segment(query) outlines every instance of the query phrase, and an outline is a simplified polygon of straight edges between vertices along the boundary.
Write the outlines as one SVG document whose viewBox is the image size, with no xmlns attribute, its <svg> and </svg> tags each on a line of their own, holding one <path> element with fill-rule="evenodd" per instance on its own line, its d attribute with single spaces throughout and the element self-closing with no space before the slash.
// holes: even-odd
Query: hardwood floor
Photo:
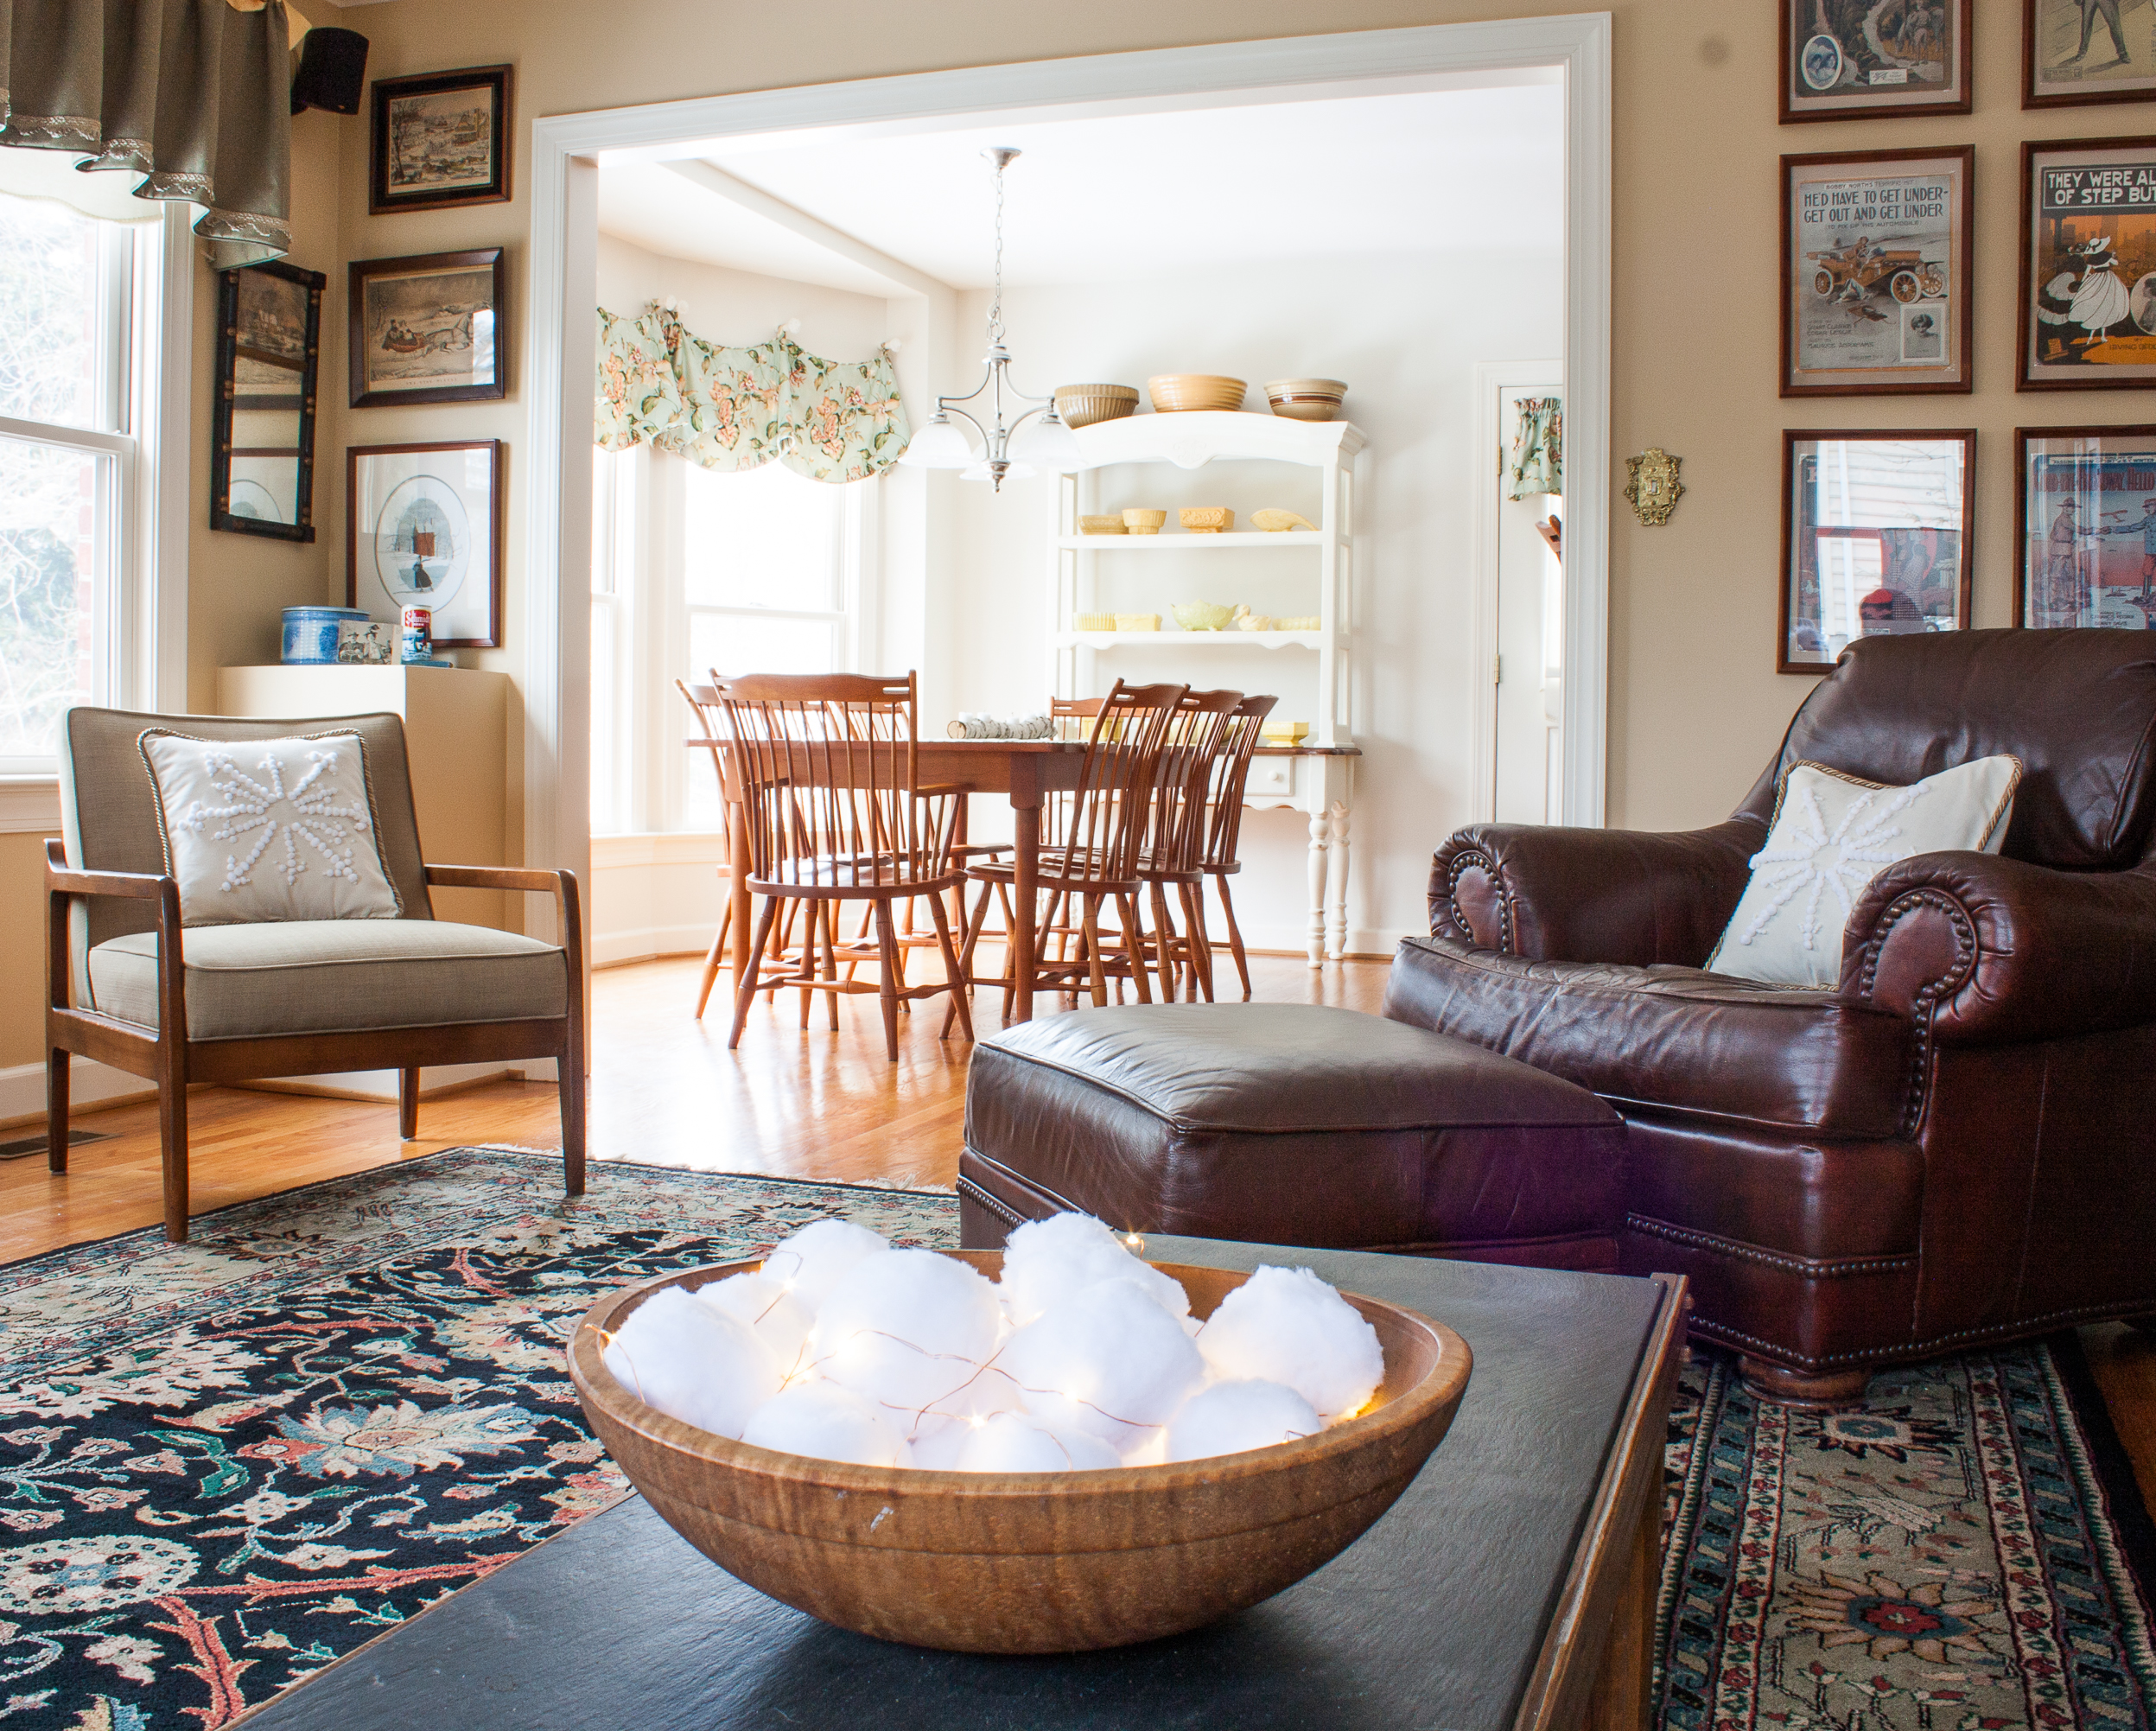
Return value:
<svg viewBox="0 0 2156 1731">
<path fill-rule="evenodd" d="M 595 976 L 589 1127 L 590 1157 L 839 1181 L 947 1188 L 957 1173 L 968 1047 L 937 1039 L 943 1010 L 933 999 L 900 1022 L 900 1061 L 887 1061 L 874 999 L 841 999 L 839 1031 L 829 1032 L 820 998 L 804 1032 L 796 994 L 755 1009 L 738 1053 L 726 1050 L 725 978 L 702 1023 L 691 1016 L 699 961 L 683 958 L 606 971 Z M 394 1105 L 230 1089 L 202 1090 L 191 1097 L 193 1207 L 198 1212 L 305 1183 L 474 1142 L 559 1148 L 558 1110 L 552 1085 L 494 1083 L 422 1104 L 418 1142 L 398 1141 Z M 157 1224 L 161 1218 L 156 1109 L 146 1103 L 85 1116 L 79 1125 L 114 1137 L 74 1149 L 68 1174 L 52 1176 L 40 1155 L 0 1162 L 0 1261 Z M 2089 1358 L 2150 1505 L 2156 1508 L 2156 1339 L 2112 1325 L 2082 1331 Z M 1265 1001 L 1322 1002 L 1375 1012 L 1383 994 L 1385 964 L 1347 962 L 1313 971 L 1298 958 L 1252 958 L 1255 996 Z M 995 1023 L 995 999 L 985 992 L 976 1002 L 983 1028 Z"/>
</svg>

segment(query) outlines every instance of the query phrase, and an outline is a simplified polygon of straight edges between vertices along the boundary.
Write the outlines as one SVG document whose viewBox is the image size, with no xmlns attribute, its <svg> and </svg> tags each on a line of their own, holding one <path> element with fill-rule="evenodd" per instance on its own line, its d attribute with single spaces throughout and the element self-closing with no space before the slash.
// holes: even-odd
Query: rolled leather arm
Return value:
<svg viewBox="0 0 2156 1731">
<path fill-rule="evenodd" d="M 1840 993 L 1928 1020 L 1933 1037 L 1947 1045 L 1984 1046 L 2096 1033 L 2156 1021 L 2156 875 L 2146 869 L 2112 873 L 2069 873 L 1974 851 L 1917 855 L 1883 869 L 1868 884 L 1845 929 Z"/>
<path fill-rule="evenodd" d="M 1458 830 L 1435 854 L 1428 901 L 1433 935 L 1541 960 L 1699 966 L 1712 950 L 1742 890 L 1765 828 L 1756 818 L 1736 818 L 1705 830 L 1663 833 L 1480 824 Z"/>
</svg>

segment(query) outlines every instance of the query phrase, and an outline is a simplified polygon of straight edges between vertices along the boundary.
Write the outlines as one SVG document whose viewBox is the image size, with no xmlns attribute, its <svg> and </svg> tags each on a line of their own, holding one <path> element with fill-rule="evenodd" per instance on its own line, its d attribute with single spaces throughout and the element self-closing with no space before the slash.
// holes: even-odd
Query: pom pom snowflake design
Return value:
<svg viewBox="0 0 2156 1731">
<path fill-rule="evenodd" d="M 1822 933 L 1820 914 L 1822 898 L 1831 892 L 1845 926 L 1858 897 L 1879 869 L 1904 858 L 1906 850 L 1897 846 L 1904 832 L 1895 819 L 1929 789 L 1924 784 L 1898 789 L 1881 788 L 1863 792 L 1830 830 L 1814 787 L 1799 789 L 1799 807 L 1782 845 L 1763 849 L 1749 862 L 1762 885 L 1773 894 L 1739 936 L 1738 942 L 1749 946 L 1796 897 L 1804 896 L 1799 930 L 1805 948 L 1816 948 Z"/>
<path fill-rule="evenodd" d="M 341 753 L 334 748 L 308 752 L 309 767 L 288 789 L 283 764 L 272 752 L 254 766 L 261 779 L 241 769 L 232 754 L 216 754 L 210 758 L 213 787 L 222 805 L 196 799 L 175 825 L 213 840 L 236 842 L 252 834 L 257 838 L 245 856 L 228 853 L 221 889 L 226 894 L 252 884 L 252 869 L 276 842 L 282 839 L 282 861 L 273 862 L 290 888 L 310 866 L 302 856 L 302 847 L 312 851 L 315 869 L 328 877 L 359 881 L 352 836 L 366 830 L 371 818 L 363 794 L 340 806 L 334 788 L 318 785 L 338 768 Z"/>
</svg>

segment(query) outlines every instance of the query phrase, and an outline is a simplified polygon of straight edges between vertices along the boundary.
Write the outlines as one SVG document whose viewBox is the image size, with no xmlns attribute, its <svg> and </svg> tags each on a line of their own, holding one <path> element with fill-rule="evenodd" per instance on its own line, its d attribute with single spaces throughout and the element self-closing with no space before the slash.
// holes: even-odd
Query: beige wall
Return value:
<svg viewBox="0 0 2156 1731">
<path fill-rule="evenodd" d="M 1613 450 L 1619 457 L 1658 443 L 1684 458 L 1687 494 L 1667 527 L 1643 530 L 1619 504 L 1611 551 L 1610 818 L 1616 823 L 1661 828 L 1713 820 L 1740 798 L 1810 681 L 1773 673 L 1782 427 L 1962 427 L 1980 430 L 1974 565 L 1977 623 L 2007 624 L 2012 590 L 2012 432 L 2015 424 L 2154 419 L 2143 392 L 2115 391 L 2053 402 L 2013 393 L 2018 149 L 2021 138 L 2150 130 L 2144 106 L 2025 113 L 2018 107 L 2019 5 L 1995 0 L 1976 8 L 1975 112 L 1964 118 L 1777 125 L 1774 4 L 1617 0 L 1615 17 Z M 669 99 L 1043 58 L 1571 10 L 1529 0 L 1098 0 L 1086 7 L 834 0 L 809 12 L 741 0 L 652 0 L 594 9 L 576 0 L 393 0 L 344 18 L 370 37 L 376 77 L 508 60 L 517 67 L 517 118 Z M 1785 404 L 1776 395 L 1778 153 L 1959 143 L 1976 144 L 1975 396 Z M 376 219 L 366 215 L 365 120 L 307 115 L 298 123 L 299 261 L 332 272 L 330 331 L 342 328 L 341 263 L 347 258 L 504 245 L 510 248 L 512 395 L 504 404 L 324 415 L 316 501 L 323 539 L 310 552 L 194 536 L 193 678 L 225 659 L 264 655 L 278 606 L 341 588 L 344 444 L 494 436 L 510 441 L 507 604 L 511 654 L 479 659 L 518 671 L 525 452 L 524 306 L 529 149 L 519 143 L 512 203 Z M 18 848 L 0 850 L 0 903 L 13 918 Z M 32 1059 L 10 1021 L 0 1025 L 0 1064 Z M 341 156 L 334 192 L 314 166 L 328 134 Z M 342 398 L 335 340 L 324 367 L 324 401 Z M 11 1004 L 35 990 L 19 971 L 0 983 Z M 323 239 L 323 213 L 334 213 L 335 261 Z"/>
</svg>

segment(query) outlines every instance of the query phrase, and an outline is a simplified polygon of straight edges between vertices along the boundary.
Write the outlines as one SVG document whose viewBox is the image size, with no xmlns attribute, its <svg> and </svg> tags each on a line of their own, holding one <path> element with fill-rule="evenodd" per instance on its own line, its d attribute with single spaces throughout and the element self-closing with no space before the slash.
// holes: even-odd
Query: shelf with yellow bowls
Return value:
<svg viewBox="0 0 2156 1731">
<path fill-rule="evenodd" d="M 1323 545 L 1326 537 L 1320 531 L 1229 531 L 1206 533 L 1165 530 L 1159 534 L 1141 536 L 1082 533 L 1056 537 L 1057 548 L 1095 551 L 1157 553 L 1172 550 L 1208 551 L 1261 547 L 1275 548 Z"/>
<path fill-rule="evenodd" d="M 1258 647 L 1272 649 L 1292 646 L 1316 649 L 1323 646 L 1323 633 L 1316 631 L 1199 631 L 1162 630 L 1143 632 L 1074 631 L 1058 633 L 1053 640 L 1059 647 L 1102 650 L 1124 646 L 1141 646 L 1186 650 L 1197 648 Z"/>
</svg>

